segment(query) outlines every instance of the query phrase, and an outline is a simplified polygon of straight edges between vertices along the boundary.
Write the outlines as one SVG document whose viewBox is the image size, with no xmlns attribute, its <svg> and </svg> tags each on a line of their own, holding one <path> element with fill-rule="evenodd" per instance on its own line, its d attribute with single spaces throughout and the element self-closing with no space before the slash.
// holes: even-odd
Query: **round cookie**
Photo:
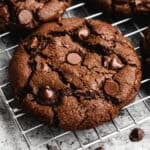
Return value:
<svg viewBox="0 0 150 150">
<path fill-rule="evenodd" d="M 27 0 L 21 1 L 23 0 L 0 0 L 0 32 L 5 31 L 7 30 L 5 29 L 14 29 L 18 30 L 19 28 L 22 29 L 31 29 L 35 28 L 45 22 L 53 21 L 59 19 L 60 15 L 61 17 L 67 7 L 71 4 L 71 0 Z"/>
<path fill-rule="evenodd" d="M 139 14 L 145 15 L 150 14 L 150 1 L 148 0 L 86 0 L 90 7 L 91 6 L 95 8 L 99 8 L 110 14 L 114 15 L 115 16 L 128 16 L 141 15 Z"/>
<path fill-rule="evenodd" d="M 58 23 L 48 23 L 41 26 L 38 30 L 23 41 L 16 50 L 10 64 L 10 80 L 17 98 L 18 98 L 23 105 L 24 109 L 32 113 L 50 125 L 57 125 L 62 128 L 68 130 L 85 129 L 94 127 L 114 118 L 118 113 L 120 109 L 132 101 L 135 97 L 140 87 L 141 75 L 141 66 L 137 55 L 129 41 L 120 34 L 115 28 L 108 24 L 97 20 L 86 20 L 78 18 L 71 18 L 69 19 L 63 19 Z"/>
</svg>

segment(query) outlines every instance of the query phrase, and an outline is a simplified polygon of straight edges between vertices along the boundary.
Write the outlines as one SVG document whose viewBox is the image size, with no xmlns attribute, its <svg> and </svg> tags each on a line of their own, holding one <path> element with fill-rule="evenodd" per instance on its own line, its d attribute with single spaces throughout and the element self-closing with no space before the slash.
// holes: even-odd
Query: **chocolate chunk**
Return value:
<svg viewBox="0 0 150 150">
<path fill-rule="evenodd" d="M 38 46 L 38 42 L 39 44 L 37 37 L 33 37 L 33 40 L 32 38 L 30 46 L 33 50 L 33 48 L 37 48 Z"/>
<path fill-rule="evenodd" d="M 86 39 L 89 35 L 89 30 L 85 28 L 81 28 L 78 32 L 78 37 L 82 40 Z"/>
<path fill-rule="evenodd" d="M 40 92 L 40 98 L 43 100 L 45 100 L 43 101 L 47 103 L 50 104 L 54 103 L 56 99 L 56 95 L 54 91 L 52 89 L 51 90 L 49 86 L 44 86 L 46 87 L 42 87 L 39 92 Z"/>
<path fill-rule="evenodd" d="M 140 141 L 143 139 L 144 135 L 145 135 L 143 130 L 139 128 L 136 128 L 132 130 L 129 137 L 131 141 L 135 142 Z"/>
<path fill-rule="evenodd" d="M 76 65 L 80 63 L 82 60 L 81 56 L 77 53 L 69 53 L 67 57 L 68 64 L 69 63 L 73 65 Z"/>
<path fill-rule="evenodd" d="M 117 56 L 114 56 L 111 61 L 111 67 L 110 65 L 111 69 L 121 69 L 124 65 L 121 61 Z"/>
<path fill-rule="evenodd" d="M 119 87 L 118 83 L 110 79 L 108 81 L 107 79 L 104 86 L 104 90 L 106 93 L 107 94 L 111 96 L 112 96 L 116 95 L 117 91 L 118 93 Z"/>
<path fill-rule="evenodd" d="M 22 10 L 22 12 L 21 10 L 18 16 L 18 17 L 20 24 L 26 25 L 32 22 L 32 20 L 33 16 L 31 11 L 27 10 Z"/>
</svg>

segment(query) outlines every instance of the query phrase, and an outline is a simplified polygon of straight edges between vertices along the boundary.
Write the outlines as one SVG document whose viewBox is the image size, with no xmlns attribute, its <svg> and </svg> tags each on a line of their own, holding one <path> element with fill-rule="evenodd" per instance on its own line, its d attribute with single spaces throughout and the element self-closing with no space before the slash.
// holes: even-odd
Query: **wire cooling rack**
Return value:
<svg viewBox="0 0 150 150">
<path fill-rule="evenodd" d="M 141 89 L 134 102 L 124 108 L 120 113 L 117 118 L 93 129 L 73 132 L 69 131 L 65 131 L 61 129 L 45 126 L 47 125 L 42 124 L 35 118 L 29 114 L 23 113 L 16 105 L 13 98 L 13 93 L 10 84 L 8 80 L 8 65 L 11 58 L 14 50 L 17 46 L 17 42 L 21 39 L 13 33 L 7 32 L 0 35 L 0 94 L 2 98 L 14 120 L 18 126 L 28 145 L 29 149 L 36 149 L 44 150 L 48 149 L 57 150 L 71 150 L 94 149 L 95 145 L 100 142 L 116 134 L 120 134 L 124 131 L 149 120 L 150 120 L 150 78 L 143 78 L 142 83 Z M 67 9 L 66 14 L 65 12 L 64 17 L 84 17 L 87 19 L 95 18 L 96 19 L 100 19 L 108 22 L 117 27 L 124 35 L 126 37 L 132 42 L 139 56 L 142 61 L 142 53 L 139 46 L 139 41 L 142 36 L 143 38 L 143 30 L 147 29 L 148 19 L 143 18 L 143 20 L 138 21 L 132 18 L 127 18 L 120 20 L 115 19 L 108 17 L 106 17 L 104 13 L 97 11 L 90 10 L 83 1 L 75 0 L 71 7 Z"/>
</svg>

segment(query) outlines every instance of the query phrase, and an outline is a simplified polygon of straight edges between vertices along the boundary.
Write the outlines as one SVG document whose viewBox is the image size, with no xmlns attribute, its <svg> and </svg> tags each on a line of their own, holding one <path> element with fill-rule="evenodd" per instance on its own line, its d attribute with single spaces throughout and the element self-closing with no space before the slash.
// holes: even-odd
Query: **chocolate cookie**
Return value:
<svg viewBox="0 0 150 150">
<path fill-rule="evenodd" d="M 7 29 L 24 29 L 31 29 L 35 28 L 45 22 L 52 21 L 53 21 L 59 18 L 64 12 L 67 7 L 71 4 L 71 0 L 0 0 L 0 31 L 4 31 Z"/>
<path fill-rule="evenodd" d="M 20 100 L 25 110 L 27 110 L 40 118 L 45 122 L 51 125 L 56 124 L 60 127 L 69 130 L 91 128 L 101 124 L 106 121 L 110 120 L 116 116 L 120 109 L 132 101 L 135 97 L 140 87 L 141 73 L 141 66 L 137 55 L 129 41 L 122 36 L 115 28 L 108 24 L 97 20 L 87 20 L 76 18 L 71 18 L 69 19 L 63 19 L 58 23 L 48 23 L 42 26 L 34 33 L 23 41 L 16 50 L 10 64 L 10 79 L 16 95 Z"/>
<path fill-rule="evenodd" d="M 116 16 L 133 16 L 139 14 L 139 15 L 142 14 L 143 16 L 143 14 L 147 15 L 145 14 L 150 14 L 150 1 L 148 0 L 86 0 L 90 5 L 88 6 L 91 6 L 95 8 L 99 8 L 110 14 L 112 14 Z"/>
</svg>

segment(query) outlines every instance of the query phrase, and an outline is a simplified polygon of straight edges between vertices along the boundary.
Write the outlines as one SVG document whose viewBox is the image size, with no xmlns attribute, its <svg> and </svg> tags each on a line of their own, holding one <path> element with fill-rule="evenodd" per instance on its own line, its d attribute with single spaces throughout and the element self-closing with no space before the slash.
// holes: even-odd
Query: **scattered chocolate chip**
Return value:
<svg viewBox="0 0 150 150">
<path fill-rule="evenodd" d="M 112 57 L 110 56 L 104 56 L 103 59 L 103 61 L 104 59 L 103 64 L 105 68 L 109 68 L 109 65 L 112 59 Z"/>
<path fill-rule="evenodd" d="M 33 16 L 31 11 L 25 9 L 21 11 L 20 12 L 18 16 L 19 22 L 24 25 L 26 25 L 32 22 Z"/>
<path fill-rule="evenodd" d="M 69 63 L 73 65 L 76 65 L 80 63 L 82 59 L 80 55 L 77 53 L 69 53 L 67 57 L 68 64 Z"/>
<path fill-rule="evenodd" d="M 140 141 L 143 139 L 144 135 L 144 131 L 143 130 L 139 128 L 136 128 L 132 130 L 129 137 L 131 141 L 135 142 Z"/>
<path fill-rule="evenodd" d="M 55 146 L 54 146 L 47 144 L 46 146 L 47 150 L 57 150 L 59 149 Z"/>
<path fill-rule="evenodd" d="M 112 80 L 108 79 L 108 81 L 107 79 L 104 85 L 104 90 L 106 93 L 107 94 L 111 96 L 113 96 L 118 92 L 119 88 L 118 83 Z"/>
<path fill-rule="evenodd" d="M 94 150 L 104 150 L 104 148 L 103 147 L 99 147 Z"/>
<path fill-rule="evenodd" d="M 37 37 L 34 37 L 31 41 L 30 47 L 33 49 L 38 47 L 38 41 Z"/>
<path fill-rule="evenodd" d="M 78 33 L 78 37 L 82 40 L 86 39 L 89 35 L 89 30 L 85 28 L 83 28 L 79 30 Z"/>
<path fill-rule="evenodd" d="M 124 65 L 121 61 L 117 56 L 114 56 L 111 61 L 111 66 L 109 66 L 113 69 L 121 69 Z"/>
<path fill-rule="evenodd" d="M 54 103 L 56 99 L 56 95 L 54 91 L 48 86 L 44 86 L 46 87 L 42 87 L 39 92 L 41 93 L 39 94 L 41 99 L 45 102 L 49 104 L 50 104 Z"/>
</svg>

